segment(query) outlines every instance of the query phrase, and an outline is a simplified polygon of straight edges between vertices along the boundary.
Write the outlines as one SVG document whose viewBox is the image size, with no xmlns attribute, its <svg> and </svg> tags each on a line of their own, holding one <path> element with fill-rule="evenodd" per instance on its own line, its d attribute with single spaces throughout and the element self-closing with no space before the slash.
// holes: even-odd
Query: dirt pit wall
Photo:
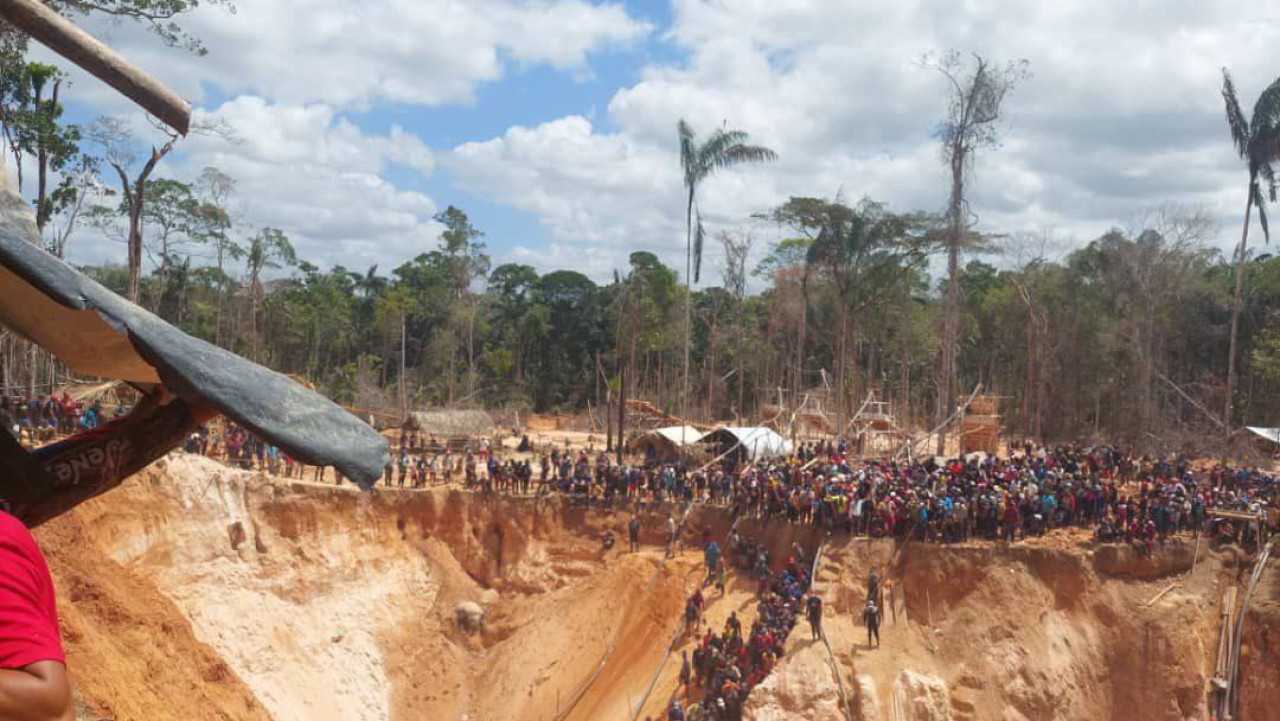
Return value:
<svg viewBox="0 0 1280 721">
<path fill-rule="evenodd" d="M 1202 548 L 1193 573 L 1194 545 L 1172 543 L 1148 558 L 1127 547 L 1095 548 L 1080 531 L 1018 544 L 911 545 L 902 556 L 900 570 L 886 581 L 880 646 L 871 645 L 860 617 L 866 598 L 868 572 L 884 568 L 892 552 L 863 538 L 830 543 L 819 569 L 817 586 L 832 612 L 824 625 L 832 653 L 805 633 L 794 635 L 783 667 L 752 696 L 748 717 L 760 721 L 782 719 L 803 713 L 814 719 L 846 717 L 830 660 L 834 654 L 852 719 L 918 721 L 997 719 L 1004 721 L 1067 721 L 1095 719 L 1177 721 L 1210 719 L 1208 696 L 1217 654 L 1223 591 L 1248 577 L 1251 560 L 1235 551 Z M 1269 639 L 1278 627 L 1275 570 L 1255 597 L 1242 652 L 1241 719 L 1280 719 L 1280 674 Z"/>
<path fill-rule="evenodd" d="M 68 617 L 68 647 L 87 718 L 382 719 L 468 719 L 551 718 L 578 693 L 610 645 L 648 646 L 650 632 L 676 620 L 700 556 L 691 551 L 658 571 L 668 507 L 643 512 L 645 550 L 635 555 L 602 557 L 598 534 L 608 527 L 625 547 L 627 514 L 606 514 L 548 499 L 485 498 L 457 490 L 376 493 L 254 476 L 196 457 L 175 453 L 113 493 L 85 505 L 40 531 Z M 138 626 L 128 639 L 148 655 L 151 635 L 178 634 L 181 644 L 125 672 L 101 672 L 100 655 L 133 656 L 124 639 L 103 650 L 82 642 L 91 633 L 114 631 L 116 626 Z M 462 602 L 479 604 L 488 613 L 482 630 L 472 635 L 460 631 L 455 618 Z M 152 616 L 119 617 L 118 609 L 137 607 L 144 596 L 158 608 Z M 122 583 L 115 610 L 85 604 Z M 150 670 L 159 666 L 176 676 L 172 685 L 151 678 Z M 192 700 L 165 710 L 169 697 Z M 720 514 L 710 514 L 711 523 L 727 526 Z M 154 703 L 140 707 L 135 697 L 149 697 Z M 206 678 L 224 678 L 225 684 L 206 684 Z"/>
<path fill-rule="evenodd" d="M 486 498 L 455 490 L 368 493 L 251 475 L 177 453 L 108 495 L 38 530 L 60 593 L 70 662 L 85 719 L 493 719 L 629 719 L 652 681 L 654 691 L 641 712 L 656 717 L 678 690 L 679 653 L 691 640 L 678 638 L 675 656 L 657 675 L 688 593 L 701 579 L 701 555 L 692 550 L 660 566 L 667 507 L 643 512 L 642 552 L 625 554 L 627 510 L 610 514 L 551 499 Z M 1008 546 L 909 546 L 889 582 L 881 647 L 868 649 L 860 619 L 868 570 L 885 567 L 895 549 L 887 541 L 833 538 L 819 567 L 817 587 L 829 604 L 826 631 L 846 695 L 842 700 L 826 648 L 801 623 L 776 671 L 750 698 L 748 719 L 843 719 L 845 702 L 856 719 L 1125 719 L 1207 719 L 1204 696 L 1215 659 L 1221 590 L 1248 574 L 1247 559 L 1203 549 L 1191 576 L 1192 548 L 1171 547 L 1149 560 L 1121 548 L 1095 550 L 1077 533 Z M 1280 603 L 1273 570 L 1259 590 L 1246 632 L 1241 699 L 1244 719 L 1280 719 L 1278 665 L 1271 649 Z M 739 533 L 766 540 L 775 558 L 786 559 L 795 543 L 810 552 L 823 538 L 809 528 L 750 520 L 738 524 Z M 754 615 L 754 582 L 734 578 L 725 596 L 709 595 L 708 617 L 718 627 L 731 611 L 748 620 Z M 697 509 L 689 516 L 691 546 L 706 532 L 723 541 L 731 522 L 721 509 Z M 487 613 L 482 630 L 465 634 L 455 621 L 461 603 L 475 603 Z M 608 527 L 619 544 L 605 555 L 597 537 Z"/>
</svg>

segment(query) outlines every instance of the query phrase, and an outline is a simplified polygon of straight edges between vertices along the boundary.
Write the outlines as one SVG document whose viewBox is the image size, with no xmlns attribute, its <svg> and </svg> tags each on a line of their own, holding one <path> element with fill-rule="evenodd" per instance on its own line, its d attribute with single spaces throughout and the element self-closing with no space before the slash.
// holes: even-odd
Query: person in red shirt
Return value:
<svg viewBox="0 0 1280 721">
<path fill-rule="evenodd" d="M 1005 509 L 1003 515 L 1004 531 L 1003 536 L 1003 540 L 1010 542 L 1016 541 L 1017 531 L 1021 522 L 1021 514 L 1018 508 L 1016 499 L 1012 496 L 1008 496 L 1005 501 Z"/>
<path fill-rule="evenodd" d="M 28 529 L 18 519 L 0 511 L 0 719 L 7 721 L 74 721 L 74 711 L 63 649 L 61 644 L 53 584 L 45 560 Z"/>
</svg>

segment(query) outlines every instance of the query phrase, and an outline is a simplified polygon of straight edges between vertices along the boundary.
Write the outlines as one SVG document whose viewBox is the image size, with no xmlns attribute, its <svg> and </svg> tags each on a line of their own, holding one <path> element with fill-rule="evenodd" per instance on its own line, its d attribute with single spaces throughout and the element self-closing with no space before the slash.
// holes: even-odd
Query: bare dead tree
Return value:
<svg viewBox="0 0 1280 721">
<path fill-rule="evenodd" d="M 946 215 L 948 228 L 947 233 L 948 278 L 941 326 L 940 371 L 936 416 L 940 423 L 950 415 L 954 388 L 960 298 L 959 271 L 961 256 L 969 238 L 974 219 L 967 200 L 967 184 L 972 174 L 976 154 L 982 150 L 997 147 L 1000 141 L 999 126 L 1005 99 L 1018 83 L 1029 77 L 1029 62 L 1025 60 L 1012 61 L 1000 68 L 981 55 L 973 54 L 971 64 L 960 52 L 952 51 L 937 58 L 927 56 L 921 60 L 922 66 L 935 70 L 949 82 L 947 115 L 938 130 L 943 158 L 950 170 L 951 190 Z M 944 453 L 946 431 L 944 427 L 938 436 L 936 453 Z"/>
<path fill-rule="evenodd" d="M 1026 432 L 1034 438 L 1042 438 L 1042 422 L 1044 390 L 1043 377 L 1046 360 L 1046 346 L 1049 332 L 1048 321 L 1040 300 L 1038 289 L 1026 280 L 1034 270 L 1047 262 L 1049 249 L 1055 243 L 1051 231 L 1042 231 L 1038 233 L 1017 234 L 1005 240 L 1002 250 L 1012 259 L 1013 265 L 1019 272 L 1010 274 L 1009 278 L 1015 288 L 1028 316 L 1025 332 L 1027 341 L 1022 417 Z"/>
<path fill-rule="evenodd" d="M 98 158 L 87 155 L 81 155 L 76 166 L 68 173 L 64 174 L 62 185 L 53 194 L 53 205 L 54 211 L 51 218 L 51 246 L 55 255 L 60 258 L 65 258 L 67 244 L 82 217 L 81 216 L 92 208 L 91 201 L 98 197 L 110 194 L 110 190 L 100 181 Z"/>
<path fill-rule="evenodd" d="M 143 212 L 146 200 L 145 196 L 146 184 L 159 162 L 167 156 L 183 136 L 177 131 L 153 120 L 152 124 L 165 138 L 158 146 L 154 144 L 135 174 L 129 174 L 139 161 L 134 134 L 123 119 L 117 117 L 101 116 L 91 125 L 86 134 L 89 140 L 102 146 L 104 159 L 118 174 L 128 222 L 127 244 L 128 248 L 127 263 L 129 273 L 128 298 L 135 303 L 139 301 L 143 242 Z M 193 123 L 189 132 L 198 135 L 214 135 L 229 139 L 233 136 L 228 127 L 220 123 Z"/>
<path fill-rule="evenodd" d="M 747 261 L 754 243 L 754 236 L 749 232 L 722 232 L 719 237 L 724 250 L 724 266 L 722 274 L 724 285 L 734 298 L 737 312 L 737 340 L 735 352 L 737 363 L 736 375 L 737 385 L 737 401 L 735 409 L 736 416 L 740 419 L 744 414 L 746 323 L 746 301 L 748 286 Z"/>
<path fill-rule="evenodd" d="M 226 279 L 225 264 L 229 257 L 233 259 L 243 256 L 243 249 L 233 241 L 229 233 L 235 221 L 229 210 L 230 199 L 235 191 L 235 180 L 215 167 L 205 167 L 195 182 L 195 190 L 201 201 L 201 216 L 204 227 L 205 240 L 214 245 L 217 271 L 217 291 L 215 299 L 214 341 L 217 346 L 222 343 L 223 309 L 225 298 Z"/>
<path fill-rule="evenodd" d="M 1164 365 L 1161 341 L 1177 319 L 1170 314 L 1178 299 L 1190 292 L 1190 280 L 1208 263 L 1212 253 L 1205 244 L 1216 232 L 1216 222 L 1205 210 L 1166 204 L 1142 214 L 1133 221 L 1127 238 L 1115 238 L 1110 233 L 1101 240 L 1106 266 L 1105 277 L 1118 287 L 1124 287 L 1127 300 L 1124 320 L 1119 327 L 1120 336 L 1126 341 L 1137 363 L 1138 425 L 1142 432 L 1158 432 L 1155 383 Z"/>
</svg>

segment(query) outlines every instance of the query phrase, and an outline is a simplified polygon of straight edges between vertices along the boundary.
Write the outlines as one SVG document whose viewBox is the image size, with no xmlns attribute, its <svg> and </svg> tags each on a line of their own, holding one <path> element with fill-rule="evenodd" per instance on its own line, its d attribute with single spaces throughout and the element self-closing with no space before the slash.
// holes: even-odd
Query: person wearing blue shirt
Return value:
<svg viewBox="0 0 1280 721">
<path fill-rule="evenodd" d="M 721 551 L 718 545 L 715 541 L 711 541 L 705 551 L 705 561 L 707 569 L 707 580 L 704 586 L 710 584 L 713 579 L 719 563 L 721 559 Z"/>
<path fill-rule="evenodd" d="M 1052 527 L 1054 515 L 1054 511 L 1057 503 L 1056 498 L 1052 493 L 1046 493 L 1042 499 L 1042 510 L 1047 526 Z"/>
<path fill-rule="evenodd" d="M 99 415 L 100 409 L 99 404 L 95 404 L 85 411 L 82 417 L 81 422 L 82 427 L 88 430 L 96 429 L 100 424 L 100 419 Z"/>
</svg>

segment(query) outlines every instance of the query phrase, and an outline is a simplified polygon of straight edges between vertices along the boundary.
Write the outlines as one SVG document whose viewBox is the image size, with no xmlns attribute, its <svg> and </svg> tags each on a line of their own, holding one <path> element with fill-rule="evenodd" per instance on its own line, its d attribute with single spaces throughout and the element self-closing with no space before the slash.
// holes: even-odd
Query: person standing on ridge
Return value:
<svg viewBox="0 0 1280 721">
<path fill-rule="evenodd" d="M 628 523 L 629 543 L 629 549 L 632 554 L 639 550 L 639 545 L 640 523 L 636 515 L 633 513 Z"/>
<path fill-rule="evenodd" d="M 727 583 L 727 564 L 722 561 L 718 565 L 716 575 L 715 587 L 722 597 L 724 596 Z"/>
<path fill-rule="evenodd" d="M 816 593 L 811 593 L 808 598 L 806 604 L 806 611 L 807 619 L 811 628 L 811 636 L 812 640 L 820 640 L 822 633 L 822 629 L 821 625 L 823 606 L 821 599 Z"/>
</svg>

